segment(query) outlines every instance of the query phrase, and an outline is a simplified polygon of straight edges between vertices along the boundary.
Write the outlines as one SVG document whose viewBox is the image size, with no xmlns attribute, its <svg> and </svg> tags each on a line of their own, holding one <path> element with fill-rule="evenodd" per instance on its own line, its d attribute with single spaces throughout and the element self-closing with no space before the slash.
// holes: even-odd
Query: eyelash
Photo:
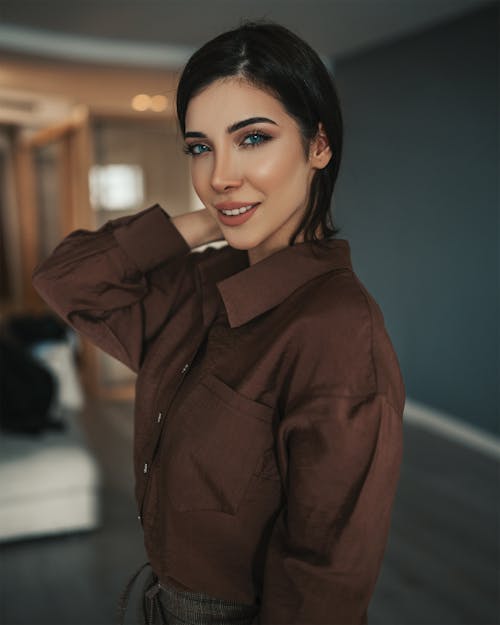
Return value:
<svg viewBox="0 0 500 625">
<path fill-rule="evenodd" d="M 257 136 L 262 140 L 256 143 L 242 144 L 245 149 L 249 147 L 253 148 L 257 147 L 263 144 L 272 138 L 270 135 L 266 134 L 261 131 L 254 131 L 249 133 L 244 136 L 243 140 L 245 140 L 249 137 Z M 197 157 L 201 155 L 207 151 L 197 153 L 193 153 L 194 147 L 205 144 L 195 143 L 192 144 L 185 144 L 183 148 L 183 152 L 189 156 Z"/>
</svg>

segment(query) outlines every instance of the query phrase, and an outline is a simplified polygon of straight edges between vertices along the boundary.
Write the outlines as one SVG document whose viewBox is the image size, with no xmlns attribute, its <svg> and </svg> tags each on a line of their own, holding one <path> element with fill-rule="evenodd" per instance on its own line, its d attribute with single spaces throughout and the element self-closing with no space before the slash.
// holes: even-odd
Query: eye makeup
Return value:
<svg viewBox="0 0 500 625">
<path fill-rule="evenodd" d="M 240 145 L 245 148 L 250 147 L 257 147 L 265 143 L 273 138 L 272 136 L 260 130 L 255 129 L 245 134 L 242 142 Z M 197 143 L 193 143 L 189 144 L 185 144 L 183 147 L 183 152 L 188 155 L 196 157 L 207 151 L 205 150 L 201 152 L 196 152 L 195 149 L 200 146 L 203 147 L 209 147 L 205 144 Z M 258 142 L 248 143 L 242 143 L 252 137 L 258 138 Z"/>
</svg>

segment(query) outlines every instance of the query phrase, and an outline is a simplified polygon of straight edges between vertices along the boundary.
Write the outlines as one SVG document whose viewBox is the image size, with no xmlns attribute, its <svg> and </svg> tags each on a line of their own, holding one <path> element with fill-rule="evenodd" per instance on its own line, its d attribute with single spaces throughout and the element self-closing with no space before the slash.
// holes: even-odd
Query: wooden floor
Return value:
<svg viewBox="0 0 500 625">
<path fill-rule="evenodd" d="M 500 624 L 499 501 L 499 464 L 489 457 L 405 422 L 404 459 L 399 489 L 394 507 L 392 528 L 383 566 L 369 612 L 369 625 L 496 625 Z M 132 494 L 131 444 L 133 404 L 114 401 L 87 406 L 82 420 L 90 445 L 94 449 L 103 470 L 102 505 L 102 528 L 90 533 L 4 544 L 1 548 L 0 571 L 0 625 L 112 625 L 118 597 L 128 577 L 146 558 Z M 130 608 L 127 623 L 135 623 L 134 607 Z"/>
</svg>

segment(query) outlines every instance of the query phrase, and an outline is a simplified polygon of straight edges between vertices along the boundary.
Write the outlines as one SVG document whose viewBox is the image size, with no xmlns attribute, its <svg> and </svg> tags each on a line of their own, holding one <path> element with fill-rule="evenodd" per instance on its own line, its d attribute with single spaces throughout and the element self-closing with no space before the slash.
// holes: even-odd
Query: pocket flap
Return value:
<svg viewBox="0 0 500 625">
<path fill-rule="evenodd" d="M 247 416 L 257 418 L 268 422 L 272 421 L 274 410 L 270 407 L 242 395 L 230 387 L 224 382 L 211 373 L 205 373 L 201 378 L 199 382 L 208 388 L 217 395 L 220 399 L 231 407 L 240 411 Z"/>
</svg>

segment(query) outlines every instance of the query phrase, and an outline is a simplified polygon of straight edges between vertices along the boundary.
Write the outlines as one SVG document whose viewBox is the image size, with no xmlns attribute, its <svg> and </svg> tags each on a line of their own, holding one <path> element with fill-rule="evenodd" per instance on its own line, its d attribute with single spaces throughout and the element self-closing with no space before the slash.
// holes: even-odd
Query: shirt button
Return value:
<svg viewBox="0 0 500 625">
<path fill-rule="evenodd" d="M 141 520 L 141 515 L 138 515 L 137 518 L 140 522 Z"/>
<path fill-rule="evenodd" d="M 189 367 L 189 363 L 186 363 L 183 368 L 181 372 L 181 373 L 185 373 Z"/>
<path fill-rule="evenodd" d="M 157 419 L 157 422 L 160 423 L 162 416 L 162 412 L 159 412 Z"/>
<path fill-rule="evenodd" d="M 145 462 L 143 472 L 146 474 L 148 470 L 148 464 L 146 463 Z"/>
</svg>

